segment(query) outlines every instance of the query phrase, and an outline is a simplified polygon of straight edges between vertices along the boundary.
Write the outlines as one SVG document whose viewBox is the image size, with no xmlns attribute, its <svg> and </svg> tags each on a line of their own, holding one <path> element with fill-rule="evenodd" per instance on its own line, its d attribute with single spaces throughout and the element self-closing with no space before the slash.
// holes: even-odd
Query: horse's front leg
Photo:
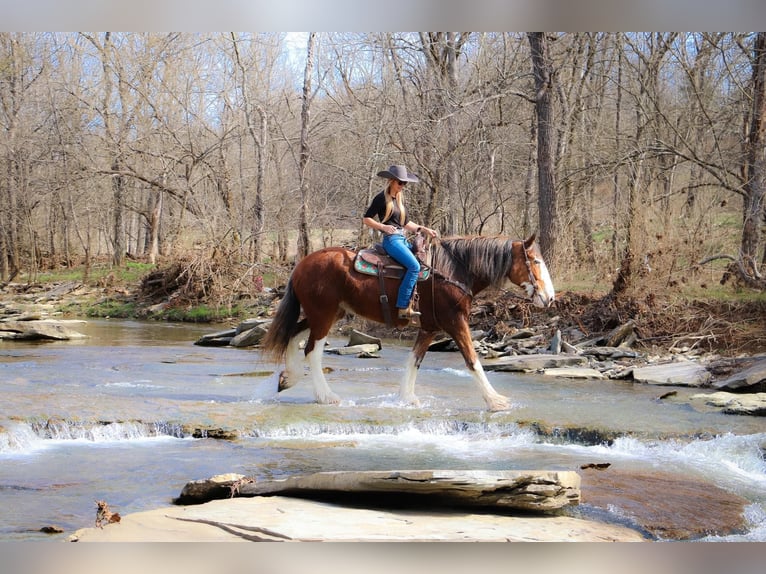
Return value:
<svg viewBox="0 0 766 574">
<path fill-rule="evenodd" d="M 465 362 L 485 401 L 489 410 L 494 411 L 508 410 L 512 404 L 509 398 L 497 393 L 489 381 L 479 360 L 478 355 L 474 348 L 473 343 L 467 323 L 460 324 L 452 335 L 464 358 Z"/>
<path fill-rule="evenodd" d="M 434 337 L 435 333 L 419 330 L 416 340 L 406 362 L 404 375 L 401 382 L 399 397 L 402 402 L 419 406 L 419 400 L 415 394 L 414 390 L 417 373 L 427 350 Z"/>
</svg>

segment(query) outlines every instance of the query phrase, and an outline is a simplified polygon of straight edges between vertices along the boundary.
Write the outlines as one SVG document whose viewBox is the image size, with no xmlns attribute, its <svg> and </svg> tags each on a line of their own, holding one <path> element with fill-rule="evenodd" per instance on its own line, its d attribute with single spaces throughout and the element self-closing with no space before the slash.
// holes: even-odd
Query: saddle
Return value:
<svg viewBox="0 0 766 574">
<path fill-rule="evenodd" d="M 371 248 L 359 250 L 354 260 L 354 269 L 358 272 L 379 277 L 379 297 L 385 322 L 389 327 L 394 325 L 391 315 L 388 298 L 385 287 L 385 278 L 401 279 L 405 272 L 404 267 L 386 253 L 381 244 L 376 244 Z M 413 239 L 411 248 L 421 265 L 417 280 L 424 281 L 430 277 L 431 269 L 428 263 L 428 247 L 423 234 L 417 233 Z M 412 297 L 417 302 L 417 287 Z"/>
<path fill-rule="evenodd" d="M 354 269 L 360 273 L 388 278 L 401 279 L 405 272 L 404 267 L 386 253 L 381 243 L 377 243 L 370 248 L 359 250 L 354 261 Z M 417 281 L 423 281 L 429 279 L 431 270 L 428 264 L 428 249 L 424 238 L 420 233 L 414 237 L 412 249 L 421 266 Z"/>
</svg>

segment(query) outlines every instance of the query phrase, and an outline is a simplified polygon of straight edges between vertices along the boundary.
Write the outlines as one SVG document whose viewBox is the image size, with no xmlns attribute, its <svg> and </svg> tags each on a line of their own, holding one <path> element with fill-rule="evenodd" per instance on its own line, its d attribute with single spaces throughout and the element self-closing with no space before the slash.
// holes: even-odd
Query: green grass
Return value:
<svg viewBox="0 0 766 574">
<path fill-rule="evenodd" d="M 156 318 L 174 322 L 184 322 L 203 323 L 219 321 L 229 318 L 242 316 L 243 312 L 238 306 L 222 308 L 212 308 L 203 304 L 184 309 L 180 308 L 173 308 L 162 311 Z"/>
<path fill-rule="evenodd" d="M 133 302 L 123 302 L 115 300 L 107 300 L 88 305 L 82 306 L 82 314 L 89 317 L 116 318 L 134 318 L 138 311 L 137 305 Z"/>
<path fill-rule="evenodd" d="M 102 263 L 94 264 L 91 268 L 88 277 L 87 284 L 96 285 L 101 280 L 110 274 L 114 275 L 114 280 L 117 284 L 137 282 L 150 271 L 156 268 L 155 264 L 128 261 L 123 267 L 115 267 Z M 61 268 L 38 273 L 36 282 L 43 283 L 51 283 L 73 281 L 83 281 L 85 266 L 78 266 L 71 268 Z"/>
</svg>

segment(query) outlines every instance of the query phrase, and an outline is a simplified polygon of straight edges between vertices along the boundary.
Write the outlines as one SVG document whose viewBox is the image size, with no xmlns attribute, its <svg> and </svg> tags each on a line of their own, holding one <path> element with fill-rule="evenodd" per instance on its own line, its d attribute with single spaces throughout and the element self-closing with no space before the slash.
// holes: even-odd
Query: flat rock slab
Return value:
<svg viewBox="0 0 766 574">
<path fill-rule="evenodd" d="M 489 371 L 535 372 L 540 370 L 576 366 L 587 366 L 588 362 L 587 357 L 580 356 L 566 355 L 533 354 L 535 355 L 524 355 L 504 357 L 496 359 L 486 359 L 482 361 L 483 369 Z"/>
<path fill-rule="evenodd" d="M 0 321 L 0 340 L 53 340 L 61 341 L 87 338 L 87 336 L 57 321 L 47 320 L 42 320 L 20 321 L 10 320 L 8 321 Z"/>
<path fill-rule="evenodd" d="M 346 355 L 357 355 L 365 353 L 370 354 L 377 353 L 381 348 L 379 344 L 373 343 L 363 343 L 365 344 L 360 344 L 342 347 L 329 348 L 325 349 L 325 353 L 334 354 L 345 356 Z"/>
<path fill-rule="evenodd" d="M 737 394 L 721 391 L 708 394 L 696 394 L 691 396 L 689 400 L 700 400 L 711 406 L 722 409 L 722 412 L 726 414 L 732 414 L 758 416 L 766 416 L 766 393 Z"/>
<path fill-rule="evenodd" d="M 604 375 L 599 371 L 595 369 L 584 367 L 559 367 L 561 368 L 544 369 L 542 374 L 549 376 L 564 378 L 581 379 L 605 379 Z"/>
<path fill-rule="evenodd" d="M 633 379 L 639 382 L 654 385 L 684 386 L 691 387 L 698 387 L 703 386 L 709 382 L 711 378 L 711 374 L 705 367 L 693 362 L 687 361 L 639 367 L 633 369 Z"/>
<path fill-rule="evenodd" d="M 745 511 L 748 501 L 715 485 L 692 477 L 684 478 L 665 472 L 661 469 L 637 471 L 622 470 L 612 467 L 605 470 L 590 470 L 582 473 L 582 496 L 584 504 L 607 510 L 611 508 L 631 524 L 659 539 L 690 540 L 712 534 L 725 535 L 741 532 L 746 526 Z"/>
<path fill-rule="evenodd" d="M 761 387 L 766 387 L 766 359 L 761 359 L 748 368 L 727 378 L 727 379 L 716 382 L 712 385 L 715 389 L 733 391 L 762 390 Z"/>
<path fill-rule="evenodd" d="M 438 541 L 507 542 L 636 541 L 645 540 L 637 531 L 621 526 L 563 516 L 513 516 L 454 512 L 368 509 L 280 496 L 217 500 L 194 506 L 162 508 L 123 516 L 121 522 L 107 525 L 102 528 L 87 528 L 79 530 L 69 538 L 73 541 L 92 542 L 195 542 L 218 541 L 268 541 L 409 542 Z"/>
</svg>

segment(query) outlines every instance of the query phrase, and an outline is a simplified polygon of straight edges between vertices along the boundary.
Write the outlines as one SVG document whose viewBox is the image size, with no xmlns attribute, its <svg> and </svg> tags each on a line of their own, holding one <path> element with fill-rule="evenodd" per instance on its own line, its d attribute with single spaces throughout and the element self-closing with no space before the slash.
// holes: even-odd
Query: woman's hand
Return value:
<svg viewBox="0 0 766 574">
<path fill-rule="evenodd" d="M 425 227 L 422 226 L 418 227 L 417 232 L 423 233 L 426 235 L 430 236 L 431 238 L 435 238 L 438 236 L 438 232 L 432 229 Z"/>
</svg>

